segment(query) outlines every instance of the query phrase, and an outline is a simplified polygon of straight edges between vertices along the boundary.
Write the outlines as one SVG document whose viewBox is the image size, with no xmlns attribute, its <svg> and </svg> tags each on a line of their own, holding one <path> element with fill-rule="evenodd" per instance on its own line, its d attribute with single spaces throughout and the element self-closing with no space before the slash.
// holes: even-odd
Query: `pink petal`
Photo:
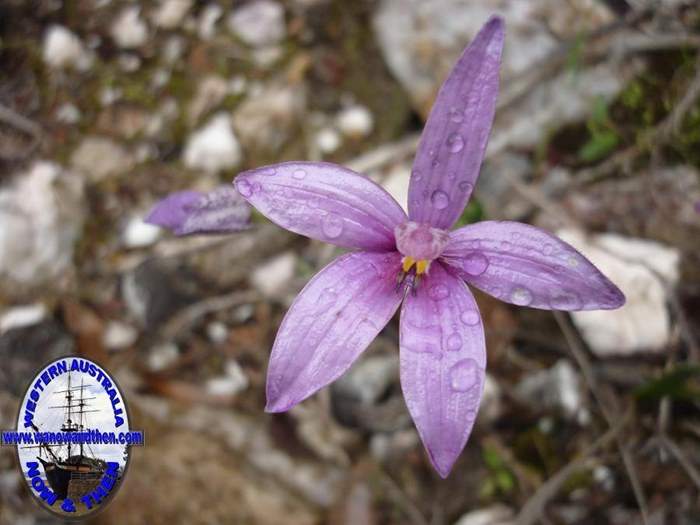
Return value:
<svg viewBox="0 0 700 525">
<path fill-rule="evenodd" d="M 231 184 L 217 188 L 207 193 L 192 191 L 184 191 L 173 193 L 157 203 L 146 217 L 145 221 L 169 229 L 177 235 L 187 235 L 197 233 L 223 233 L 240 231 L 247 228 L 250 215 L 250 207 Z"/>
<path fill-rule="evenodd" d="M 486 361 L 484 332 L 477 306 L 472 294 L 461 280 L 447 272 L 440 262 L 434 262 L 426 279 L 420 284 L 416 295 L 408 294 L 402 308 L 400 326 L 400 369 L 402 390 L 409 410 L 433 465 L 443 478 L 447 476 L 466 443 L 471 431 L 480 402 L 484 381 Z"/>
<path fill-rule="evenodd" d="M 401 302 L 402 295 L 396 292 L 396 277 L 400 268 L 400 255 L 396 253 L 380 253 L 358 252 L 342 256 L 321 270 L 306 286 L 292 304 L 282 323 L 272 350 L 267 377 L 267 412 L 281 412 L 287 410 L 343 374 L 390 320 Z"/>
<path fill-rule="evenodd" d="M 244 172 L 236 178 L 235 183 L 240 193 L 263 214 L 278 225 L 296 233 L 344 247 L 357 248 L 373 251 L 389 251 L 395 249 L 394 228 L 407 219 L 400 206 L 386 191 L 366 177 L 340 166 L 328 163 L 300 162 L 287 162 Z"/>
<path fill-rule="evenodd" d="M 504 221 L 483 221 L 451 232 L 449 242 L 443 253 L 443 261 L 447 263 L 466 281 L 480 289 L 506 302 L 535 308 L 572 311 L 576 310 L 613 309 L 622 306 L 625 301 L 623 293 L 577 250 L 548 232 L 523 223 Z"/>
<path fill-rule="evenodd" d="M 476 183 L 494 117 L 499 81 L 499 70 L 505 30 L 503 19 L 493 16 L 480 31 L 462 55 L 441 88 L 425 126 L 414 164 L 409 189 L 408 209 L 410 220 L 422 223 L 427 223 L 436 228 L 449 229 L 459 217 Z"/>
</svg>

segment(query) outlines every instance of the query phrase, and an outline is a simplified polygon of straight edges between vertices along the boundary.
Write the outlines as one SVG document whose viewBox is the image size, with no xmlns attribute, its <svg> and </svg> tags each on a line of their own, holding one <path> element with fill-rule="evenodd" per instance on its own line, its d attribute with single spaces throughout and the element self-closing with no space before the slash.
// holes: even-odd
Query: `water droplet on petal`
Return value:
<svg viewBox="0 0 700 525">
<path fill-rule="evenodd" d="M 467 392 L 478 385 L 480 381 L 479 377 L 480 373 L 479 367 L 475 360 L 471 359 L 466 359 L 459 361 L 451 368 L 449 373 L 450 377 L 450 385 L 453 390 L 459 392 Z"/>
<path fill-rule="evenodd" d="M 418 182 L 418 181 L 422 180 L 423 176 L 421 172 L 417 170 L 414 170 L 412 173 L 412 177 L 414 181 Z"/>
<path fill-rule="evenodd" d="M 581 298 L 574 292 L 560 290 L 560 291 L 554 293 L 550 298 L 549 303 L 552 309 L 557 310 L 571 311 L 580 309 L 583 305 Z"/>
<path fill-rule="evenodd" d="M 462 192 L 469 193 L 473 190 L 473 185 L 467 181 L 463 181 L 458 184 L 458 187 Z"/>
<path fill-rule="evenodd" d="M 448 195 L 444 192 L 440 190 L 437 190 L 432 193 L 431 198 L 431 202 L 434 207 L 439 210 L 445 209 L 449 203 L 449 199 Z"/>
<path fill-rule="evenodd" d="M 294 179 L 301 180 L 305 178 L 307 174 L 305 170 L 303 169 L 297 169 L 293 172 L 292 176 Z"/>
<path fill-rule="evenodd" d="M 268 176 L 272 176 L 277 174 L 277 169 L 275 168 L 263 168 L 260 173 L 263 175 Z"/>
<path fill-rule="evenodd" d="M 475 326 L 479 324 L 480 320 L 480 316 L 478 311 L 474 310 L 466 310 L 461 314 L 460 319 L 465 325 L 470 326 Z"/>
<path fill-rule="evenodd" d="M 517 305 L 526 306 L 532 303 L 533 299 L 533 295 L 531 291 L 526 288 L 522 287 L 517 287 L 512 290 L 510 298 L 511 302 Z"/>
<path fill-rule="evenodd" d="M 254 189 L 253 185 L 249 181 L 245 179 L 237 180 L 237 184 L 236 186 L 240 194 L 244 197 L 249 197 L 253 195 Z"/>
<path fill-rule="evenodd" d="M 322 292 L 319 300 L 320 304 L 330 304 L 335 303 L 338 297 L 337 293 L 335 292 L 333 288 L 325 288 Z"/>
<path fill-rule="evenodd" d="M 455 132 L 449 135 L 446 142 L 448 148 L 451 153 L 457 153 L 463 150 L 465 144 L 464 140 L 460 134 Z"/>
<path fill-rule="evenodd" d="M 578 266 L 580 264 L 579 263 L 578 259 L 574 256 L 569 256 L 567 259 L 567 263 L 570 267 L 574 268 Z"/>
<path fill-rule="evenodd" d="M 507 241 L 502 241 L 500 244 L 500 248 L 504 251 L 509 251 L 512 247 L 511 243 Z"/>
<path fill-rule="evenodd" d="M 344 227 L 344 220 L 340 217 L 334 214 L 327 214 L 322 220 L 322 230 L 325 236 L 331 239 L 334 239 L 338 237 L 342 234 Z"/>
<path fill-rule="evenodd" d="M 455 332 L 448 337 L 446 344 L 448 351 L 455 351 L 459 350 L 462 346 L 462 338 L 459 333 Z"/>
<path fill-rule="evenodd" d="M 471 252 L 462 260 L 462 267 L 465 272 L 472 276 L 477 276 L 483 274 L 489 266 L 489 261 L 481 252 Z"/>
<path fill-rule="evenodd" d="M 456 107 L 451 107 L 449 111 L 449 117 L 452 122 L 459 123 L 463 121 L 464 117 L 462 110 Z"/>
<path fill-rule="evenodd" d="M 551 244 L 547 243 L 548 244 L 545 244 L 542 250 L 543 254 L 546 255 L 551 255 L 553 252 L 554 248 Z"/>
<path fill-rule="evenodd" d="M 450 294 L 448 287 L 442 284 L 436 284 L 431 287 L 428 292 L 429 297 L 436 301 L 442 300 L 448 297 Z"/>
<path fill-rule="evenodd" d="M 517 242 L 520 239 L 521 235 L 521 234 L 517 232 L 513 232 L 512 234 L 511 232 L 511 239 L 513 242 Z"/>
</svg>

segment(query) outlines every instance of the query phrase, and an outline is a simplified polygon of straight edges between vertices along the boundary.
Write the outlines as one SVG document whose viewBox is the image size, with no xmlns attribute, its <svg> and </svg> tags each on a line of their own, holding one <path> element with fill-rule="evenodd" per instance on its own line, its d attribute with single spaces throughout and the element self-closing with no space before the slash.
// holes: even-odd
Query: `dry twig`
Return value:
<svg viewBox="0 0 700 525">
<path fill-rule="evenodd" d="M 591 366 L 585 351 L 579 342 L 573 329 L 562 312 L 554 311 L 553 313 L 556 321 L 562 331 L 571 351 L 581 370 L 588 387 L 607 423 L 611 428 L 615 426 L 617 406 L 614 406 L 612 411 L 608 409 L 607 401 L 602 398 L 602 392 L 593 373 Z M 616 435 L 617 447 L 622 459 L 636 499 L 640 510 L 642 521 L 645 525 L 649 524 L 648 517 L 648 507 L 646 498 L 627 444 Z"/>
<path fill-rule="evenodd" d="M 548 502 L 559 492 L 566 481 L 576 472 L 588 466 L 592 456 L 618 437 L 630 418 L 632 411 L 628 411 L 608 432 L 601 437 L 580 455 L 572 460 L 544 483 L 523 506 L 516 520 L 517 525 L 530 525 L 536 523 L 541 517 Z"/>
<path fill-rule="evenodd" d="M 261 298 L 258 293 L 254 291 L 244 291 L 208 298 L 194 304 L 182 310 L 171 319 L 164 327 L 161 332 L 164 338 L 169 339 L 173 339 L 183 331 L 191 326 L 200 318 L 208 314 L 232 308 L 241 305 L 257 301 Z"/>
</svg>

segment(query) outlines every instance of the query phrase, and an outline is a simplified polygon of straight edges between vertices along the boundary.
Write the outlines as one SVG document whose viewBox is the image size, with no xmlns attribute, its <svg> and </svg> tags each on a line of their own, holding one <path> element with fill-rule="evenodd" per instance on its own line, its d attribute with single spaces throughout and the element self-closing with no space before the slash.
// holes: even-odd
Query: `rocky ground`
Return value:
<svg viewBox="0 0 700 525">
<path fill-rule="evenodd" d="M 3 0 L 0 13 L 0 428 L 11 428 L 21 395 L 36 368 L 53 357 L 73 352 L 99 361 L 115 374 L 128 399 L 135 427 L 146 430 L 147 446 L 135 450 L 122 491 L 94 523 L 193 523 L 631 524 L 696 523 L 700 521 L 700 102 L 700 9 L 696 2 L 628 0 L 360 0 L 147 1 L 91 0 Z M 342 163 L 375 178 L 404 204 L 416 139 L 442 79 L 461 50 L 493 11 L 506 17 L 508 30 L 497 119 L 476 194 L 461 221 L 489 218 L 519 220 L 550 228 L 589 256 L 625 293 L 629 303 L 617 312 L 560 314 L 510 306 L 477 292 L 488 339 L 489 376 L 475 431 L 452 475 L 444 482 L 432 470 L 406 410 L 398 381 L 398 324 L 395 318 L 346 376 L 285 415 L 263 413 L 266 364 L 278 324 L 296 293 L 338 250 L 288 233 L 255 215 L 252 228 L 236 235 L 178 239 L 141 220 L 155 201 L 176 190 L 214 188 L 246 168 L 289 159 L 326 160 Z M 30 503 L 11 449 L 0 449 L 0 523 L 50 523 L 52 519 Z"/>
</svg>

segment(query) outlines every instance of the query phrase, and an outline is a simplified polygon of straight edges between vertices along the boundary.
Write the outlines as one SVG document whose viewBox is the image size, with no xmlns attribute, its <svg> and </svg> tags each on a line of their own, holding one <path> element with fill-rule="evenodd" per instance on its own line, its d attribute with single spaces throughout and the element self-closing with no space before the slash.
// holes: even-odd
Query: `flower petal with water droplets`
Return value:
<svg viewBox="0 0 700 525">
<path fill-rule="evenodd" d="M 243 172 L 236 178 L 235 183 L 240 193 L 265 216 L 280 226 L 296 233 L 344 247 L 365 249 L 371 251 L 390 251 L 395 249 L 394 228 L 406 220 L 406 215 L 398 203 L 382 188 L 366 177 L 338 165 L 318 162 L 288 162 Z"/>
<path fill-rule="evenodd" d="M 484 26 L 461 56 L 439 91 L 424 129 L 415 159 L 409 188 L 408 207 L 410 220 L 442 229 L 449 229 L 459 217 L 476 183 L 494 117 L 499 81 L 499 70 L 505 30 L 503 19 L 493 16 Z"/>
<path fill-rule="evenodd" d="M 444 261 L 459 275 L 470 284 L 506 302 L 535 308 L 570 311 L 620 308 L 625 302 L 624 294 L 586 258 L 571 246 L 548 232 L 527 224 L 507 221 L 484 221 L 461 228 L 450 233 L 450 239 L 442 255 Z"/>
<path fill-rule="evenodd" d="M 416 295 L 408 294 L 402 308 L 400 324 L 400 375 L 404 398 L 434 467 L 443 478 L 447 476 L 466 443 L 475 420 L 483 389 L 486 361 L 484 330 L 476 303 L 466 284 L 449 273 L 436 260 L 425 280 L 421 282 Z"/>
<path fill-rule="evenodd" d="M 145 219 L 146 222 L 170 229 L 174 233 L 179 236 L 200 233 L 223 233 L 240 231 L 247 228 L 250 216 L 250 207 L 232 185 L 225 185 L 206 193 L 191 191 L 184 191 L 173 193 L 156 204 Z"/>
<path fill-rule="evenodd" d="M 267 412 L 281 412 L 287 410 L 343 374 L 390 320 L 401 302 L 402 295 L 395 291 L 395 280 L 400 268 L 400 253 L 387 253 L 356 252 L 342 256 L 321 270 L 298 295 L 282 322 L 273 347 L 267 374 Z"/>
</svg>

